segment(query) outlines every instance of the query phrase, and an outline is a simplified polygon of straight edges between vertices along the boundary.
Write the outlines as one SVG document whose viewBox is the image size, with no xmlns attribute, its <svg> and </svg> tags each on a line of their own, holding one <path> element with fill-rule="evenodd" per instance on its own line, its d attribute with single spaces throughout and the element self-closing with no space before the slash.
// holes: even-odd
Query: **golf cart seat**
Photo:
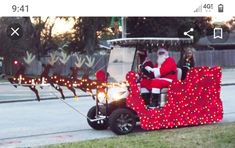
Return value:
<svg viewBox="0 0 235 148">
<path fill-rule="evenodd" d="M 163 107 L 165 104 L 167 100 L 167 96 L 168 88 L 162 88 L 160 91 L 160 96 L 161 102 L 160 106 Z M 180 80 L 181 80 L 182 76 L 182 70 L 179 68 L 177 68 L 177 79 Z"/>
</svg>

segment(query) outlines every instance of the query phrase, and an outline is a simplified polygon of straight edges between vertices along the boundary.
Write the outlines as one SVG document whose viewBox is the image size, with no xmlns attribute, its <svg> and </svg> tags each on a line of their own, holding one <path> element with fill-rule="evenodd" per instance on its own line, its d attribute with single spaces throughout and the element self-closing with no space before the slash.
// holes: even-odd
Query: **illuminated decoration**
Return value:
<svg viewBox="0 0 235 148">
<path fill-rule="evenodd" d="M 71 72 L 68 76 L 63 76 L 56 74 L 52 75 L 54 76 L 49 76 L 49 72 L 52 67 L 58 60 L 64 65 L 66 64 L 70 57 L 70 55 L 68 55 L 64 52 L 61 52 L 60 56 L 59 57 L 54 53 L 49 53 L 49 55 L 48 64 L 42 64 L 43 68 L 43 70 L 39 77 L 35 78 L 26 76 L 25 73 L 25 67 L 22 63 L 14 76 L 8 79 L 15 87 L 20 86 L 29 87 L 36 95 L 39 102 L 40 98 L 38 92 L 36 88 L 38 85 L 41 89 L 45 86 L 49 86 L 50 85 L 58 91 L 60 92 L 62 98 L 65 99 L 61 86 L 65 86 L 66 87 L 73 92 L 73 93 L 76 99 L 77 98 L 76 91 L 75 93 L 75 88 L 77 88 L 92 95 L 93 95 L 92 91 L 93 89 L 97 89 L 99 91 L 105 92 L 107 78 L 106 73 L 102 70 L 97 71 L 96 76 L 97 80 L 91 80 L 89 77 L 89 72 L 85 73 L 83 77 L 80 79 L 77 78 L 78 72 L 81 68 L 84 62 L 88 68 L 88 69 L 92 70 L 92 66 L 94 65 L 95 59 L 90 56 L 87 55 L 86 58 L 87 61 L 85 62 L 85 59 L 83 59 L 76 54 L 75 57 L 76 57 L 75 66 L 70 68 Z M 26 52 L 26 57 L 23 58 L 25 63 L 28 65 L 35 59 L 35 55 L 27 51 Z M 59 49 L 64 50 L 62 49 L 68 46 L 68 42 L 64 43 Z"/>
<path fill-rule="evenodd" d="M 183 126 L 187 126 L 205 124 L 215 123 L 221 121 L 223 117 L 223 111 L 222 102 L 220 98 L 220 94 L 221 88 L 220 89 L 221 77 L 221 71 L 220 67 L 215 67 L 211 68 L 207 67 L 196 67 L 189 70 L 187 74 L 186 79 L 182 81 L 179 80 L 175 81 L 169 86 L 167 102 L 163 108 L 149 109 L 145 108 L 144 102 L 140 95 L 140 91 L 136 83 L 137 77 L 136 73 L 132 71 L 127 74 L 126 78 L 130 86 L 130 92 L 127 98 L 126 105 L 136 111 L 140 119 L 140 123 L 142 128 L 148 130 L 152 130 L 164 128 L 175 128 Z"/>
<path fill-rule="evenodd" d="M 9 78 L 8 77 L 9 82 L 13 84 L 14 87 L 17 87 L 18 85 L 28 87 L 34 92 L 36 96 L 38 101 L 40 101 L 40 97 L 39 96 L 37 88 L 36 90 L 36 85 L 38 82 L 38 80 L 34 78 L 25 76 L 25 68 L 22 64 L 19 69 L 15 75 L 13 77 Z"/>
<path fill-rule="evenodd" d="M 19 69 L 13 77 L 8 79 L 15 87 L 20 86 L 29 87 L 36 95 L 39 102 L 40 98 L 36 86 L 40 86 L 42 89 L 44 86 L 48 86 L 50 85 L 60 92 L 63 99 L 65 99 L 62 88 L 59 86 L 64 86 L 66 87 L 73 92 L 73 93 L 76 99 L 77 98 L 76 91 L 75 93 L 75 88 L 76 88 L 93 95 L 92 92 L 93 88 L 103 92 L 105 91 L 107 78 L 106 73 L 102 70 L 97 71 L 96 76 L 97 80 L 92 80 L 87 76 L 89 75 L 85 75 L 80 79 L 77 78 L 77 74 L 79 69 L 84 61 L 85 60 L 80 59 L 79 62 L 75 63 L 77 67 L 71 67 L 71 73 L 69 76 L 65 76 L 57 75 L 49 76 L 49 71 L 54 63 L 56 62 L 56 58 L 53 53 L 52 55 L 51 53 L 51 58 L 49 62 L 49 64 L 43 64 L 44 69 L 40 76 L 41 77 L 36 78 L 25 76 L 25 66 L 21 65 Z M 89 63 L 85 63 L 89 66 L 92 66 L 94 63 L 94 59 L 87 57 Z"/>
<path fill-rule="evenodd" d="M 25 67 L 24 65 L 20 65 L 20 67 L 14 76 L 9 78 L 8 79 L 11 84 L 13 84 L 14 87 L 21 86 L 28 87 L 34 92 L 36 96 L 38 101 L 40 101 L 40 99 L 37 88 L 35 87 L 38 85 L 40 85 L 40 87 L 45 86 L 48 84 L 48 76 L 49 70 L 51 67 L 51 65 L 49 64 L 43 66 L 44 68 L 44 69 L 40 77 L 39 78 L 29 77 L 25 75 Z"/>
<path fill-rule="evenodd" d="M 102 70 L 100 70 L 96 72 L 96 80 L 92 80 L 87 76 L 89 75 L 85 75 L 80 79 L 79 79 L 73 76 L 71 77 L 66 77 L 58 75 L 54 75 L 51 77 L 50 77 L 48 82 L 55 88 L 60 92 L 63 98 L 64 98 L 62 89 L 60 88 L 56 88 L 55 85 L 55 84 L 59 86 L 64 86 L 66 87 L 74 93 L 76 99 L 77 96 L 74 88 L 76 88 L 88 93 L 92 94 L 92 90 L 95 89 L 96 89 L 99 91 L 104 91 L 105 87 L 106 87 L 105 82 L 106 84 L 107 78 L 106 73 Z M 74 74 L 78 72 L 73 69 L 71 75 L 76 75 Z"/>
<path fill-rule="evenodd" d="M 14 60 L 13 64 L 14 62 L 14 65 L 18 65 L 19 63 L 19 61 L 18 60 Z"/>
<path fill-rule="evenodd" d="M 111 20 L 111 24 L 110 25 L 112 29 L 112 30 L 114 33 L 115 34 L 119 33 L 121 31 L 122 23 L 121 17 L 112 17 Z"/>
<path fill-rule="evenodd" d="M 87 75 L 84 76 L 80 79 L 74 77 L 77 73 L 78 69 L 74 68 L 73 67 L 71 77 L 67 77 L 58 75 L 48 76 L 49 70 L 51 67 L 52 66 L 50 64 L 44 65 L 44 70 L 39 78 L 34 78 L 25 76 L 25 67 L 22 65 L 15 75 L 11 78 L 7 79 L 16 87 L 20 85 L 21 86 L 29 87 L 36 95 L 39 102 L 41 100 L 40 99 L 36 86 L 45 86 L 50 84 L 52 86 L 61 93 L 63 100 L 64 98 L 63 90 L 59 87 L 61 86 L 65 86 L 66 87 L 74 93 L 75 98 L 77 98 L 77 96 L 75 92 L 75 88 L 79 89 L 90 94 L 92 94 L 92 89 L 96 89 L 100 92 L 105 92 L 105 88 L 107 87 L 107 78 L 106 73 L 102 70 L 97 71 L 96 74 L 96 78 L 95 80 L 91 80 Z"/>
<path fill-rule="evenodd" d="M 52 66 L 57 60 L 54 53 L 53 55 L 51 52 L 49 60 L 48 61 L 49 64 L 42 64 L 43 68 L 44 68 L 39 78 L 29 77 L 25 75 L 26 68 L 25 67 L 23 64 L 19 63 L 19 67 L 20 66 L 16 73 L 15 73 L 13 77 L 8 78 L 9 82 L 15 87 L 20 86 L 28 87 L 34 92 L 36 96 L 38 101 L 40 101 L 40 97 L 39 96 L 38 91 L 36 88 L 37 85 L 40 85 L 41 88 L 48 85 L 48 81 L 49 75 L 48 77 L 49 71 Z M 36 56 L 31 53 L 27 51 L 26 52 L 26 57 L 23 58 L 25 63 L 28 65 L 30 65 L 35 58 Z"/>
<path fill-rule="evenodd" d="M 156 45 L 159 46 L 178 46 L 182 44 L 192 44 L 193 40 L 189 38 L 148 38 L 144 37 L 146 38 L 123 38 L 108 40 L 108 43 L 114 45 L 114 46 L 117 45 L 124 47 L 136 47 L 137 43 L 139 45 L 145 45 L 149 47 Z"/>
</svg>

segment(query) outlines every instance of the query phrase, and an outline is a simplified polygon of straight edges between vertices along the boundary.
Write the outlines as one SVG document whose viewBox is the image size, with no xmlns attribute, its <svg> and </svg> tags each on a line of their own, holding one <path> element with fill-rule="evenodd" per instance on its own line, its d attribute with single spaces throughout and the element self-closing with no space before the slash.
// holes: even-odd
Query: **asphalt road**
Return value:
<svg viewBox="0 0 235 148">
<path fill-rule="evenodd" d="M 58 99 L 56 100 L 48 100 L 39 102 L 35 101 L 14 103 L 6 103 L 0 104 L 0 143 L 0 147 L 22 147 L 44 145 L 56 143 L 76 141 L 96 138 L 109 137 L 115 135 L 109 130 L 100 132 L 91 129 L 87 123 L 86 118 L 82 115 L 83 114 L 86 115 L 90 107 L 94 105 L 95 101 L 94 101 L 89 97 L 82 97 L 77 100 L 73 99 L 67 99 L 65 103 L 68 103 L 74 107 L 79 110 L 82 114 L 75 111 Z"/>
<path fill-rule="evenodd" d="M 6 83 L 6 84 L 0 86 L 0 147 L 6 148 L 7 147 L 29 147 L 69 142 L 116 136 L 109 130 L 97 131 L 90 128 L 84 115 L 86 115 L 90 107 L 92 107 L 96 102 L 89 97 L 81 97 L 77 100 L 71 98 L 64 100 L 68 103 L 80 111 L 81 114 L 75 111 L 55 97 L 61 95 L 53 89 L 47 88 L 39 89 L 39 93 L 43 101 L 39 102 L 35 101 L 36 97 L 32 91 L 25 87 L 14 88 L 13 86 Z M 222 85 L 221 98 L 223 103 L 224 115 L 222 122 L 235 122 L 235 94 L 234 96 L 235 85 Z M 223 71 L 222 84 L 231 84 L 235 83 L 235 70 Z M 72 96 L 71 92 L 65 89 L 65 96 Z M 86 94 L 77 91 L 77 94 L 82 96 Z M 138 129 L 136 131 L 142 131 L 144 130 Z M 45 98 L 51 98 L 48 100 Z"/>
</svg>

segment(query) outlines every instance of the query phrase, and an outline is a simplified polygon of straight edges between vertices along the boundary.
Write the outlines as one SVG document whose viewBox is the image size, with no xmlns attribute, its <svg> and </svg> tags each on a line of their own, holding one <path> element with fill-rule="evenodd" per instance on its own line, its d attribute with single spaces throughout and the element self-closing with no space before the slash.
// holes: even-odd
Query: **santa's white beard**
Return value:
<svg viewBox="0 0 235 148">
<path fill-rule="evenodd" d="M 165 55 L 160 55 L 159 57 L 158 55 L 157 63 L 159 67 L 160 67 L 163 62 L 169 57 Z"/>
</svg>

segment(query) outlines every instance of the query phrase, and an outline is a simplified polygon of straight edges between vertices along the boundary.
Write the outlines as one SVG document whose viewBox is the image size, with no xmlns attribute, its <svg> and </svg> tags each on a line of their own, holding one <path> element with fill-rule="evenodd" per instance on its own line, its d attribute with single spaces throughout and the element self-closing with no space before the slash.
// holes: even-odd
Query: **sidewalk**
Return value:
<svg viewBox="0 0 235 148">
<path fill-rule="evenodd" d="M 235 84 L 235 69 L 222 69 L 222 84 Z"/>
</svg>

